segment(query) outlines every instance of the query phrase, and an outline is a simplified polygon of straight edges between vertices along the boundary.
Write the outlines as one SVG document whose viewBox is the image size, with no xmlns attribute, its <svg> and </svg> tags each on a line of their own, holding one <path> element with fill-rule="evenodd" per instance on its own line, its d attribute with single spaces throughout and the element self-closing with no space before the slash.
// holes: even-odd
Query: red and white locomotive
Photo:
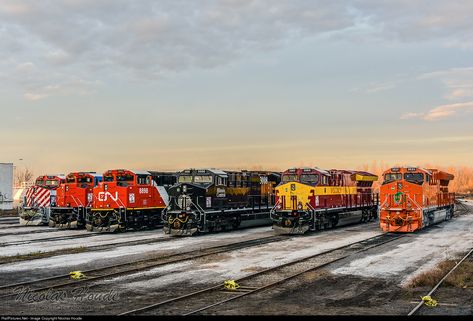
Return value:
<svg viewBox="0 0 473 321">
<path fill-rule="evenodd" d="M 57 195 L 56 200 L 56 207 L 52 207 L 49 219 L 49 226 L 53 227 L 70 228 L 81 228 L 85 227 L 85 219 L 87 211 L 91 209 L 93 198 L 93 188 L 98 185 L 98 183 L 102 181 L 102 175 L 99 175 L 94 172 L 74 172 L 67 175 L 65 179 L 65 183 L 61 184 L 56 191 Z"/>
<path fill-rule="evenodd" d="M 93 202 L 91 210 L 86 214 L 86 228 L 90 231 L 105 231 L 109 232 L 120 231 L 131 229 L 154 228 L 162 225 L 161 214 L 162 210 L 168 205 L 168 195 L 166 191 L 166 187 L 174 184 L 176 178 L 174 173 L 142 171 L 119 169 L 106 171 L 103 175 L 103 181 L 96 186 L 93 190 Z"/>
<path fill-rule="evenodd" d="M 65 175 L 44 175 L 37 178 L 34 185 L 30 187 L 25 191 L 19 213 L 20 219 L 20 224 L 25 225 L 46 225 L 48 224 L 51 211 L 51 207 L 56 206 L 56 191 L 65 180 Z"/>
</svg>

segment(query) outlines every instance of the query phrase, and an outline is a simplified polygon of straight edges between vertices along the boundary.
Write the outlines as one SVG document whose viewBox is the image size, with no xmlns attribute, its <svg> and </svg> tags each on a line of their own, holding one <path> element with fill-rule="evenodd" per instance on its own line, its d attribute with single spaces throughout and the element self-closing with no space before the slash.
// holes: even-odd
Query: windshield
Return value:
<svg viewBox="0 0 473 321">
<path fill-rule="evenodd" d="M 116 177 L 117 182 L 123 182 L 132 181 L 134 180 L 134 176 L 132 175 L 128 175 L 124 174 L 126 175 L 120 175 Z"/>
<path fill-rule="evenodd" d="M 37 179 L 35 185 L 39 186 L 43 186 L 44 184 L 43 180 L 42 179 L 38 179 L 38 181 Z"/>
<path fill-rule="evenodd" d="M 417 184 L 422 184 L 424 181 L 424 175 L 421 173 L 407 173 L 405 174 L 404 175 L 404 179 L 407 181 Z"/>
<path fill-rule="evenodd" d="M 75 177 L 73 176 L 68 176 L 66 179 L 66 183 L 74 183 L 75 181 Z"/>
<path fill-rule="evenodd" d="M 300 177 L 301 184 L 302 183 L 304 183 L 314 185 L 318 182 L 318 175 L 314 174 L 302 174 Z"/>
<path fill-rule="evenodd" d="M 188 175 L 184 176 L 179 176 L 178 182 L 181 183 L 188 183 L 192 182 L 192 176 L 187 176 Z"/>
<path fill-rule="evenodd" d="M 46 181 L 45 185 L 48 186 L 58 186 L 59 184 L 60 183 L 56 180 L 46 180 Z"/>
<path fill-rule="evenodd" d="M 79 177 L 78 179 L 78 183 L 90 183 L 92 182 L 92 178 L 90 177 Z"/>
<path fill-rule="evenodd" d="M 114 179 L 113 175 L 107 175 L 103 177 L 103 180 L 106 182 L 113 182 L 114 180 Z"/>
<path fill-rule="evenodd" d="M 212 183 L 212 176 L 210 175 L 197 175 L 195 176 L 194 177 L 194 182 L 197 183 Z"/>
<path fill-rule="evenodd" d="M 294 181 L 298 181 L 298 176 L 296 175 L 291 175 L 285 174 L 287 175 L 283 175 L 282 180 L 282 181 L 286 183 L 289 182 Z"/>
<path fill-rule="evenodd" d="M 386 173 L 383 184 L 385 184 L 393 181 L 400 180 L 402 179 L 402 175 L 399 173 L 388 173 L 387 175 Z"/>
</svg>

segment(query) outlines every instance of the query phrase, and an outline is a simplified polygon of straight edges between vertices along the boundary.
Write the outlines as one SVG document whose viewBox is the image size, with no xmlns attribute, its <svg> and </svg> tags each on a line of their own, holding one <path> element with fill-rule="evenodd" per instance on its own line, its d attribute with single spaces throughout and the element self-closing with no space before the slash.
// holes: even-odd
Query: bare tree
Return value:
<svg viewBox="0 0 473 321">
<path fill-rule="evenodd" d="M 15 173 L 15 185 L 17 186 L 23 183 L 24 182 L 28 183 L 32 181 L 33 179 L 34 174 L 33 173 L 29 168 L 26 168 L 22 169 L 16 168 Z"/>
</svg>

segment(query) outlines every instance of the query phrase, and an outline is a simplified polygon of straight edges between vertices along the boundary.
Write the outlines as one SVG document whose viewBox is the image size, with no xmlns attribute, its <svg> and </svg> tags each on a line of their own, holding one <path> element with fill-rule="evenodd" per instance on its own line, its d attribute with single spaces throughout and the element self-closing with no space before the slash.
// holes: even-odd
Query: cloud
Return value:
<svg viewBox="0 0 473 321">
<path fill-rule="evenodd" d="M 472 44 L 473 36 L 470 17 L 473 7 L 472 1 L 456 2 L 416 0 L 402 1 L 354 0 L 350 2 L 338 0 L 274 0 L 270 2 L 261 0 L 209 0 L 195 1 L 173 0 L 151 1 L 101 0 L 23 1 L 3 0 L 0 5 L 0 18 L 2 22 L 0 29 L 0 67 L 10 80 L 15 81 L 27 92 L 31 91 L 24 83 L 22 72 L 12 67 L 30 61 L 39 70 L 35 77 L 31 73 L 27 82 L 35 82 L 36 88 L 66 84 L 74 77 L 88 82 L 105 81 L 112 78 L 145 80 L 160 79 L 163 74 L 181 72 L 192 69 L 208 69 L 226 65 L 259 52 L 271 51 L 303 38 L 321 36 L 338 37 L 345 32 L 353 42 L 358 43 L 359 37 L 390 42 L 394 38 L 400 41 L 422 41 L 437 39 L 450 46 Z M 465 97 L 471 94 L 470 88 L 457 88 L 451 92 L 452 97 Z M 374 92 L 391 89 L 396 85 L 387 83 L 370 89 Z"/>
<path fill-rule="evenodd" d="M 399 118 L 404 120 L 407 119 L 419 118 L 423 119 L 427 121 L 435 121 L 451 117 L 460 113 L 466 113 L 473 112 L 473 101 L 469 102 L 465 102 L 452 104 L 442 105 L 432 109 L 425 113 L 405 113 Z"/>
<path fill-rule="evenodd" d="M 381 28 L 384 39 L 393 39 L 405 42 L 413 42 L 435 40 L 439 41 L 445 46 L 452 46 L 466 48 L 473 48 L 473 30 L 471 22 L 471 12 L 473 12 L 473 2 L 467 0 L 451 2 L 452 1 L 432 0 L 410 0 L 390 1 L 368 0 L 359 0 L 354 2 L 354 6 L 361 12 L 370 19 L 371 24 Z"/>
<path fill-rule="evenodd" d="M 473 67 L 465 67 L 463 68 L 454 68 L 425 73 L 417 77 L 417 79 L 422 80 L 433 80 L 440 81 L 445 87 L 447 92 L 443 98 L 450 100 L 456 100 L 473 97 Z"/>
</svg>

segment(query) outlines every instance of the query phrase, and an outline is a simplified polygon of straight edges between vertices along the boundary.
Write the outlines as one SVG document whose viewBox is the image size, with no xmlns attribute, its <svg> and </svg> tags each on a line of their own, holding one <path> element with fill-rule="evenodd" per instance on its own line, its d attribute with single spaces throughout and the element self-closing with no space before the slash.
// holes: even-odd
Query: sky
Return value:
<svg viewBox="0 0 473 321">
<path fill-rule="evenodd" d="M 281 169 L 297 166 L 317 166 L 323 168 L 354 168 L 374 161 L 412 165 L 430 163 L 446 166 L 473 165 L 473 2 L 432 0 L 386 1 L 379 0 L 325 1 L 303 0 L 167 0 L 153 1 L 95 0 L 21 1 L 0 0 L 0 162 L 13 162 L 19 168 L 29 167 L 36 174 L 89 170 L 100 172 L 114 168 L 177 170 L 192 167 Z"/>
</svg>

